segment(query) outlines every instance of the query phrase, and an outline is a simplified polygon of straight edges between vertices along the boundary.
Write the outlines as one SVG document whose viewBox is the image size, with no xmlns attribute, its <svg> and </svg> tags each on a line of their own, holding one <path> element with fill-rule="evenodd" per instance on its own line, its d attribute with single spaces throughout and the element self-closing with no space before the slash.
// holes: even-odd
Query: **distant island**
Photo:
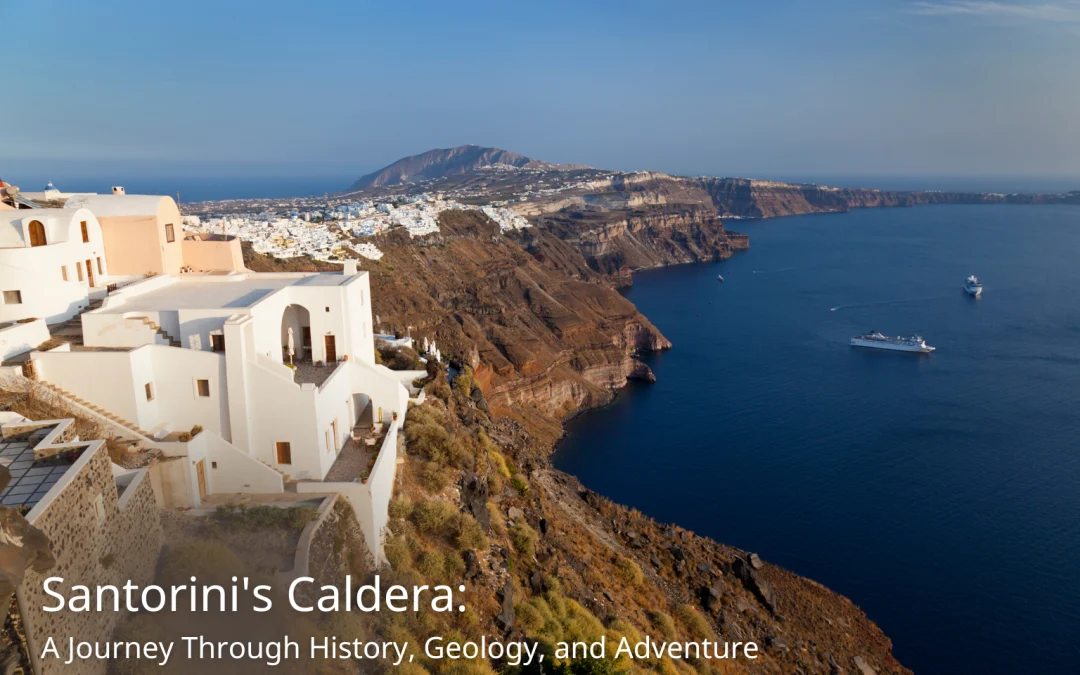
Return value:
<svg viewBox="0 0 1080 675">
<path fill-rule="evenodd" d="M 482 168 L 500 167 L 534 169 L 588 169 L 586 165 L 564 164 L 554 164 L 534 159 L 505 150 L 474 145 L 463 145 L 454 148 L 433 150 L 401 159 L 375 172 L 365 175 L 352 184 L 350 190 L 355 191 L 373 187 L 394 185 L 463 174 Z"/>
</svg>

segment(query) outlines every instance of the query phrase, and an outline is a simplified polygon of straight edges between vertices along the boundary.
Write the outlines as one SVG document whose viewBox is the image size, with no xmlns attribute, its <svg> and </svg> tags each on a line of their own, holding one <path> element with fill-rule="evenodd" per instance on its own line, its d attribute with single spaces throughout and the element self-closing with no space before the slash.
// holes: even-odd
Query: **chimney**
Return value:
<svg viewBox="0 0 1080 675">
<path fill-rule="evenodd" d="M 352 259 L 349 259 L 344 262 L 343 274 L 347 276 L 352 276 L 358 274 L 357 261 Z"/>
<path fill-rule="evenodd" d="M 121 186 L 112 186 L 112 195 L 126 195 L 125 188 Z"/>
</svg>

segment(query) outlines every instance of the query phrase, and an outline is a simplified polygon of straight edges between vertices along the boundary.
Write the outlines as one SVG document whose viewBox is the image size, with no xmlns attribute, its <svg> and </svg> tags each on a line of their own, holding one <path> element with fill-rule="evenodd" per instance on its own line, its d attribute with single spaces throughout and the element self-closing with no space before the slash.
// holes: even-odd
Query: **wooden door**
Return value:
<svg viewBox="0 0 1080 675">
<path fill-rule="evenodd" d="M 337 360 L 335 335 L 328 335 L 324 337 L 325 347 L 325 359 L 327 363 L 335 363 Z"/>
<path fill-rule="evenodd" d="M 289 442 L 278 442 L 275 444 L 277 464 L 291 464 L 291 446 Z"/>
<path fill-rule="evenodd" d="M 31 247 L 42 246 L 46 245 L 46 239 L 45 232 L 42 222 L 34 220 L 30 222 L 29 227 L 30 243 Z"/>
<path fill-rule="evenodd" d="M 332 437 L 332 448 L 336 454 L 339 450 L 338 432 L 337 423 L 336 419 L 332 421 L 331 426 L 330 432 Z"/>
<path fill-rule="evenodd" d="M 207 483 L 205 469 L 205 460 L 201 460 L 196 463 L 196 467 L 199 495 L 201 497 L 205 497 L 207 494 Z"/>
<path fill-rule="evenodd" d="M 88 259 L 86 262 L 87 279 L 90 287 L 94 287 L 94 273 L 92 264 L 92 260 Z"/>
</svg>

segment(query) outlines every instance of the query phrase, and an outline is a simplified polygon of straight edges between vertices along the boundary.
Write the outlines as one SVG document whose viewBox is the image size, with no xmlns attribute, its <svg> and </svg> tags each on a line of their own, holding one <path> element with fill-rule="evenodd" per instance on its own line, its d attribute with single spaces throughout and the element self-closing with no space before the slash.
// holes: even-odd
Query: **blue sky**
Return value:
<svg viewBox="0 0 1080 675">
<path fill-rule="evenodd" d="M 408 154 L 466 143 L 498 146 L 543 159 L 625 169 L 647 168 L 686 174 L 785 176 L 925 175 L 1080 176 L 1080 2 L 819 0 L 815 2 L 557 2 L 340 2 L 220 1 L 210 2 L 3 0 L 5 36 L 0 53 L 5 66 L 0 175 L 64 169 L 92 172 L 132 166 L 149 173 L 359 175 Z"/>
</svg>

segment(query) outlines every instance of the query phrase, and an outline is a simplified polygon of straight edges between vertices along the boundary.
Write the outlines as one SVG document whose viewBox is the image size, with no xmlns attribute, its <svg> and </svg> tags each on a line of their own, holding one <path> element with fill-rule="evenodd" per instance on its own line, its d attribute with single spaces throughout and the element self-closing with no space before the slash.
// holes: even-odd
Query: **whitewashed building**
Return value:
<svg viewBox="0 0 1080 675">
<path fill-rule="evenodd" d="M 65 321 L 87 307 L 92 288 L 106 286 L 108 270 L 101 227 L 94 213 L 84 208 L 59 209 L 4 209 L 0 214 L 0 323 L 36 318 L 44 319 L 50 323 Z"/>
<path fill-rule="evenodd" d="M 156 276 L 111 293 L 100 308 L 82 314 L 83 347 L 31 353 L 35 376 L 73 400 L 86 402 L 120 420 L 124 426 L 159 442 L 156 447 L 187 457 L 172 475 L 163 470 L 159 487 L 164 502 L 174 505 L 214 492 L 280 492 L 281 478 L 323 480 L 355 426 L 384 425 L 396 431 L 399 416 L 403 420 L 410 397 L 400 374 L 375 363 L 369 279 L 352 264 L 342 273 L 307 273 Z"/>
</svg>

